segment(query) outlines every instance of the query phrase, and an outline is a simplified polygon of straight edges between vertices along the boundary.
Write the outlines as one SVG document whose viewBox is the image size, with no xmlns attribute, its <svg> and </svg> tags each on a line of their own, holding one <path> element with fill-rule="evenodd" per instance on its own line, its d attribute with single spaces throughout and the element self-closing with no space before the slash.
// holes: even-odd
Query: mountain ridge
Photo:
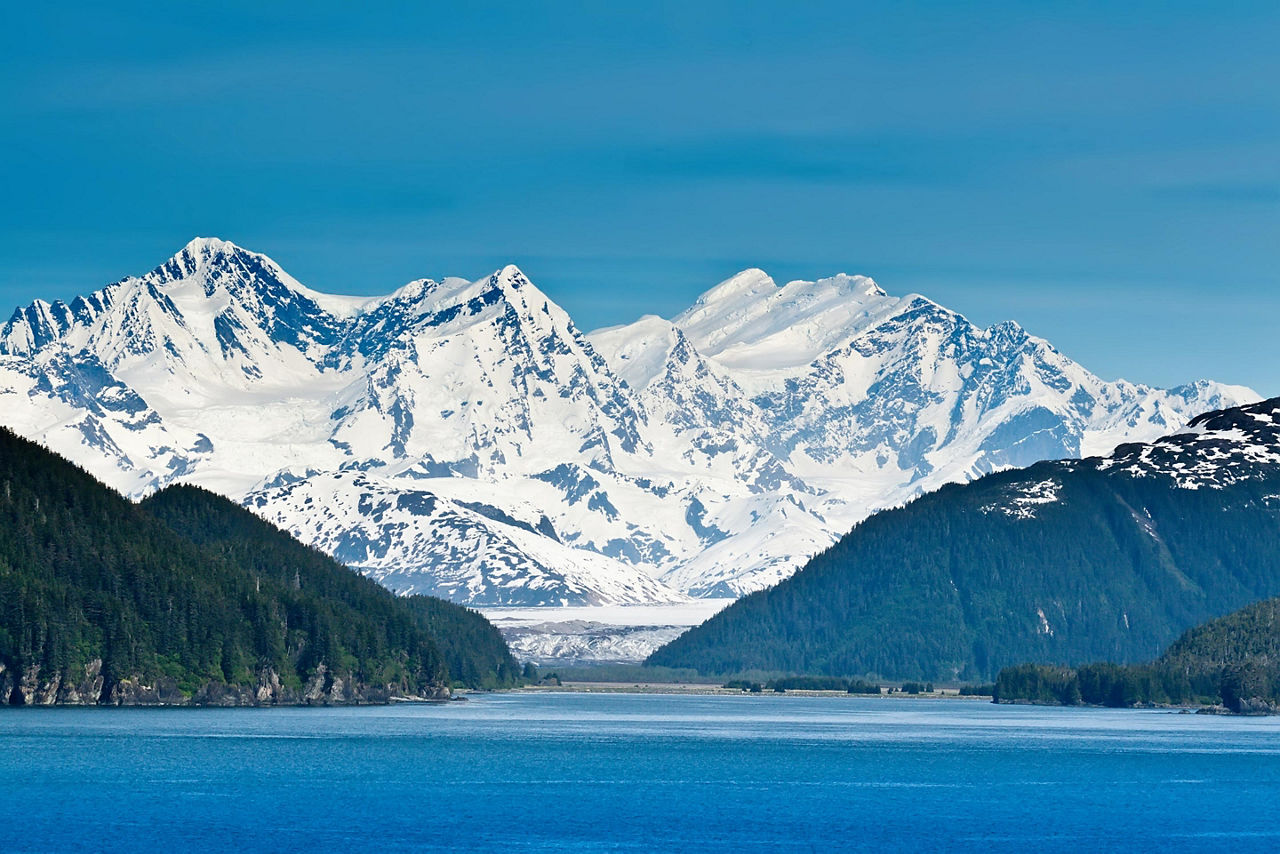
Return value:
<svg viewBox="0 0 1280 854">
<path fill-rule="evenodd" d="M 1280 397 L 1262 402 L 1204 414 L 1187 427 L 1150 443 L 1121 445 L 1111 456 L 1039 463 L 1025 469 L 993 473 L 968 484 L 951 484 L 899 508 L 870 517 L 780 585 L 745 597 L 649 657 L 654 664 L 713 672 L 772 671 L 914 679 L 991 679 L 1004 665 L 1108 660 L 1123 663 L 1152 659 L 1191 625 L 1280 592 Z"/>
</svg>

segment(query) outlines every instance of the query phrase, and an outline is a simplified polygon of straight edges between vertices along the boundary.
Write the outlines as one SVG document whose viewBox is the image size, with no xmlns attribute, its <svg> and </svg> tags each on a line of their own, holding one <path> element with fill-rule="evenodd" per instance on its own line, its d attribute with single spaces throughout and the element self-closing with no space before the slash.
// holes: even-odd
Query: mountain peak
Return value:
<svg viewBox="0 0 1280 854">
<path fill-rule="evenodd" d="M 202 266 L 208 265 L 218 259 L 242 256 L 262 259 L 266 257 L 245 249 L 229 241 L 215 237 L 195 237 L 158 269 L 163 270 L 174 266 L 182 270 L 188 275 Z"/>
<path fill-rule="evenodd" d="M 814 281 L 794 280 L 779 288 L 762 270 L 745 270 L 702 295 L 691 307 L 673 319 L 702 355 L 720 358 L 739 367 L 762 369 L 800 366 L 854 334 L 874 314 L 900 301 L 887 295 L 870 277 L 842 274 Z"/>
<path fill-rule="evenodd" d="M 830 277 L 825 277 L 817 280 L 814 284 L 820 287 L 825 286 L 854 296 L 873 297 L 883 297 L 888 295 L 872 278 L 861 275 L 853 275 L 842 272 Z"/>
<path fill-rule="evenodd" d="M 365 310 L 378 300 L 368 297 L 345 296 L 316 291 L 303 285 L 267 255 L 247 249 L 230 241 L 215 237 L 195 237 L 173 256 L 145 277 L 174 297 L 174 288 L 184 289 L 190 280 L 202 290 L 205 298 L 212 297 L 219 287 L 234 295 L 254 294 L 250 299 L 255 301 L 265 297 L 272 301 L 289 301 L 301 297 L 335 317 L 349 318 Z"/>
<path fill-rule="evenodd" d="M 283 276 L 283 271 L 271 259 L 243 248 L 229 241 L 214 237 L 195 237 L 174 255 L 153 270 L 149 276 L 163 283 L 177 282 L 212 268 L 224 268 L 238 261 L 240 265 L 257 270 L 268 266 Z"/>
<path fill-rule="evenodd" d="M 524 287 L 531 285 L 530 281 L 520 268 L 514 264 L 507 264 L 491 276 L 491 284 L 514 290 L 519 290 Z"/>
<path fill-rule="evenodd" d="M 994 324 L 986 330 L 988 336 L 997 340 L 1005 340 L 1022 341 L 1029 337 L 1025 330 L 1016 320 L 1006 320 Z"/>
<path fill-rule="evenodd" d="M 236 251 L 246 251 L 232 242 L 216 237 L 202 237 L 198 236 L 191 239 L 183 248 L 180 253 L 201 254 L 225 253 Z"/>
<path fill-rule="evenodd" d="M 705 292 L 695 301 L 695 306 L 705 306 L 729 300 L 764 296 L 777 291 L 777 286 L 773 279 L 762 270 L 757 268 L 749 268 L 738 273 Z"/>
</svg>

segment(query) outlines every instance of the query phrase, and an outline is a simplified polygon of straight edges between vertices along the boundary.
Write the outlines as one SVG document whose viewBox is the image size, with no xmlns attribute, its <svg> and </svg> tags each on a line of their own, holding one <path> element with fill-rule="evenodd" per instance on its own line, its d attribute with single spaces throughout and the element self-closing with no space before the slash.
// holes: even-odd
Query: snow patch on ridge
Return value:
<svg viewBox="0 0 1280 854">
<path fill-rule="evenodd" d="M 1060 499 L 1061 483 L 1052 479 L 1047 479 L 1025 487 L 1016 494 L 1012 495 L 1003 503 L 987 505 L 979 509 L 985 514 L 998 512 L 1011 518 L 1022 519 L 1036 518 L 1036 506 L 1057 503 Z"/>
</svg>

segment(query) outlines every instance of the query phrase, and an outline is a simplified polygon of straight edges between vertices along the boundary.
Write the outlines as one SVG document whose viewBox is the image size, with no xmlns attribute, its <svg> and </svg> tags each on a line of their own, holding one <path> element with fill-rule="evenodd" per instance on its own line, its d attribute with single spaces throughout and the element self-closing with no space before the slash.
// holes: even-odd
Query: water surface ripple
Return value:
<svg viewBox="0 0 1280 854">
<path fill-rule="evenodd" d="M 335 709 L 0 709 L 0 810 L 8 851 L 279 850 L 316 847 L 367 850 L 546 851 L 957 850 L 1120 850 L 1275 851 L 1280 845 L 1280 719 L 1207 717 L 1155 711 L 998 707 L 980 702 L 836 698 L 516 693 L 474 696 L 466 703 Z"/>
</svg>

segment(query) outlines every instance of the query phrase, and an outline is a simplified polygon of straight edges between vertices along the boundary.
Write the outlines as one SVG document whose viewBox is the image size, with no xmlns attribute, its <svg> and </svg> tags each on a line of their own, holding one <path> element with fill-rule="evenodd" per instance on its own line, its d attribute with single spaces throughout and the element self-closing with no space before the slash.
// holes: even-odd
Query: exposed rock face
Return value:
<svg viewBox="0 0 1280 854">
<path fill-rule="evenodd" d="M 1259 697 L 1250 697 L 1239 701 L 1236 708 L 1232 709 L 1233 713 L 1244 715 L 1275 715 L 1280 714 L 1280 706 L 1268 699 Z"/>
</svg>

